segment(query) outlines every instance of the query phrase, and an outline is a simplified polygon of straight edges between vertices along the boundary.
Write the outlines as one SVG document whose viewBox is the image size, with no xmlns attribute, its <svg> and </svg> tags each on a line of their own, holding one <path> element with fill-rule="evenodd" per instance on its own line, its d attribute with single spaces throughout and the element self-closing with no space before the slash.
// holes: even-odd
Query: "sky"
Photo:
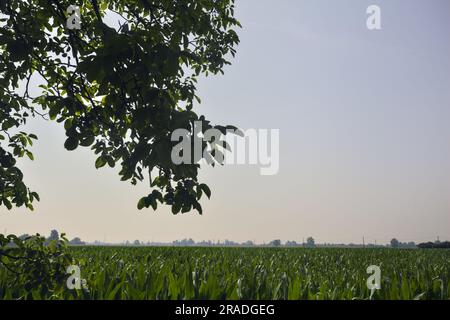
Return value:
<svg viewBox="0 0 450 320">
<path fill-rule="evenodd" d="M 387 243 L 393 236 L 402 241 L 425 241 L 450 238 L 450 2 L 446 0 L 237 0 L 236 15 L 244 27 L 238 32 L 241 39 L 236 58 L 225 70 L 225 75 L 201 79 L 197 91 L 203 103 L 195 110 L 215 123 L 232 124 L 244 129 L 280 129 L 280 165 L 278 175 L 262 176 L 257 165 L 232 165 L 202 169 L 200 176 L 212 189 L 212 200 L 203 200 L 203 216 L 195 212 L 173 216 L 167 206 L 138 212 L 136 205 L 139 198 L 149 193 L 146 183 L 135 187 L 120 180 L 115 169 L 95 169 L 93 151 L 84 148 L 69 152 L 64 149 L 64 129 L 58 124 L 35 119 L 26 128 L 40 137 L 33 149 L 36 161 L 22 160 L 21 165 L 27 184 L 42 196 L 33 213 L 22 209 L 7 210 L 0 207 L 0 232 L 49 234 L 51 229 L 56 229 L 72 238 L 77 236 L 86 241 L 120 242 L 130 240 L 170 242 L 176 239 L 254 241 L 261 244 L 276 239 L 301 241 L 311 235 L 319 242 L 350 243 L 372 242 Z M 366 8 L 373 3 L 381 8 L 381 30 L 368 31 Z"/>
</svg>

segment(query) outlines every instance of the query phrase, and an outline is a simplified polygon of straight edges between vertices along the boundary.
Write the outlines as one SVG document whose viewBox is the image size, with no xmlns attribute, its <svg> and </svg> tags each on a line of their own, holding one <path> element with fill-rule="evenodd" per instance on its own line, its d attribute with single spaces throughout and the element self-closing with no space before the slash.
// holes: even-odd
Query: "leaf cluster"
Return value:
<svg viewBox="0 0 450 320">
<path fill-rule="evenodd" d="M 174 144 L 171 140 L 171 133 L 178 128 L 186 128 L 194 138 L 193 121 L 202 121 L 204 130 L 225 127 L 211 125 L 209 121 L 193 111 L 194 105 L 201 101 L 195 92 L 198 76 L 222 73 L 225 66 L 230 63 L 226 58 L 234 55 L 239 39 L 234 29 L 241 26 L 234 16 L 234 0 L 117 0 L 75 0 L 81 11 L 81 30 L 65 28 L 69 16 L 66 10 L 74 1 L 64 0 L 34 0 L 26 1 L 12 0 L 0 3 L 0 139 L 9 139 L 6 146 L 0 144 L 0 204 L 9 208 L 24 205 L 32 209 L 31 202 L 39 197 L 25 186 L 22 173 L 15 165 L 16 158 L 25 155 L 33 159 L 31 152 L 26 148 L 34 137 L 23 132 L 18 137 L 9 136 L 10 130 L 24 125 L 28 116 L 43 115 L 64 125 L 66 135 L 65 148 L 70 151 L 82 147 L 90 147 L 97 156 L 95 164 L 96 168 L 120 166 L 120 179 L 135 184 L 149 176 L 152 191 L 139 201 L 138 208 L 157 208 L 158 203 L 170 204 L 173 213 L 187 212 L 193 209 L 202 212 L 199 200 L 203 192 L 209 196 L 210 190 L 198 181 L 198 163 L 178 165 L 173 164 L 170 157 Z M 31 97 L 28 91 L 30 79 L 36 74 L 44 81 L 39 95 Z M 120 27 L 110 26 L 104 21 L 107 14 L 121 16 Z M 24 94 L 18 94 L 19 84 L 26 82 Z"/>
</svg>

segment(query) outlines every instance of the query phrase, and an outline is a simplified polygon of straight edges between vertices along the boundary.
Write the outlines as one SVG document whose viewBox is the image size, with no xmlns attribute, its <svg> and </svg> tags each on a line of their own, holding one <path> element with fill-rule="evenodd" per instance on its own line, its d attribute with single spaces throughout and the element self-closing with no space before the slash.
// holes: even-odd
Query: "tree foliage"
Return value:
<svg viewBox="0 0 450 320">
<path fill-rule="evenodd" d="M 59 235 L 58 231 L 56 230 L 51 230 L 50 236 L 48 237 L 46 241 L 51 242 L 49 241 L 54 241 L 54 240 L 58 241 L 60 236 Z"/>
<path fill-rule="evenodd" d="M 315 241 L 313 237 L 308 237 L 306 241 L 306 246 L 309 247 L 314 247 L 315 245 Z"/>
<path fill-rule="evenodd" d="M 67 277 L 66 270 L 67 266 L 72 263 L 72 258 L 67 249 L 67 239 L 64 238 L 64 234 L 61 235 L 61 240 L 54 240 L 47 244 L 45 238 L 38 234 L 23 239 L 12 235 L 5 236 L 0 234 L 0 269 L 4 268 L 8 273 L 6 287 L 11 287 L 19 285 L 23 287 L 25 296 L 19 297 L 24 299 L 45 296 L 50 296 L 60 290 L 64 290 Z"/>
<path fill-rule="evenodd" d="M 201 102 L 196 93 L 197 78 L 202 75 L 222 73 L 225 65 L 229 64 L 227 56 L 234 56 L 239 39 L 234 29 L 241 25 L 234 17 L 234 0 L 47 0 L 8 0 L 0 3 L 0 205 L 33 208 L 32 203 L 40 197 L 24 184 L 22 171 L 16 166 L 18 158 L 25 156 L 34 159 L 29 149 L 37 136 L 21 131 L 15 134 L 11 132 L 20 130 L 30 116 L 42 116 L 64 124 L 66 135 L 65 148 L 72 151 L 80 147 L 90 147 L 97 155 L 96 168 L 120 165 L 120 179 L 135 184 L 149 176 L 152 191 L 138 202 L 138 208 L 151 207 L 155 210 L 159 202 L 170 205 L 174 214 L 195 209 L 202 212 L 199 201 L 203 193 L 210 197 L 210 188 L 198 181 L 199 163 L 174 165 L 170 157 L 173 144 L 171 134 L 176 128 L 186 128 L 194 138 L 193 121 L 201 121 L 203 132 L 214 127 L 224 133 L 229 126 L 214 126 L 203 116 L 197 115 L 193 110 L 195 104 Z M 69 15 L 66 9 L 71 5 L 78 5 L 81 11 L 80 30 L 66 28 Z M 32 77 L 39 77 L 43 83 L 37 96 L 31 96 L 29 89 Z M 120 28 L 107 24 L 106 15 L 121 16 Z"/>
<path fill-rule="evenodd" d="M 392 238 L 394 239 L 391 239 L 390 244 L 392 248 L 398 248 L 400 243 L 399 242 L 396 238 Z"/>
</svg>

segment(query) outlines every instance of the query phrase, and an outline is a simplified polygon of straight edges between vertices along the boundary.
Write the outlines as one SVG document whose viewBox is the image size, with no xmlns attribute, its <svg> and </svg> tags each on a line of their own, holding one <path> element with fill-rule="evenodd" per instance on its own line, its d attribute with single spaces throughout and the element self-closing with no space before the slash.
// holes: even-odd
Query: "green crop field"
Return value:
<svg viewBox="0 0 450 320">
<path fill-rule="evenodd" d="M 65 287 L 57 288 L 45 295 L 37 291 L 32 291 L 31 296 L 21 283 L 10 285 L 13 274 L 0 266 L 0 299 L 32 298 L 37 299 L 369 299 L 370 295 L 366 282 L 370 275 L 365 272 L 369 265 L 378 265 L 381 269 L 381 289 L 375 292 L 372 299 L 450 299 L 450 250 L 347 249 L 329 248 L 204 248 L 138 247 L 78 247 L 70 249 L 76 262 L 80 266 L 81 278 L 86 280 L 87 288 L 80 290 L 70 290 Z"/>
</svg>

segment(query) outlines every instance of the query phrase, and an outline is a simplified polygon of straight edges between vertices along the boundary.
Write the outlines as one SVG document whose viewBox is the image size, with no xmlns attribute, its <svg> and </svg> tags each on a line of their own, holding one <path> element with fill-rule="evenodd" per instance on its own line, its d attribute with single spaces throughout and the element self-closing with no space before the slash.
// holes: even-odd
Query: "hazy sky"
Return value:
<svg viewBox="0 0 450 320">
<path fill-rule="evenodd" d="M 199 88 L 202 104 L 197 111 L 206 115 L 215 123 L 236 125 L 242 128 L 280 129 L 280 172 L 274 176 L 260 176 L 258 166 L 227 166 L 213 169 L 205 168 L 201 175 L 213 191 L 212 200 L 203 202 L 204 216 L 195 213 L 173 216 L 166 206 L 156 212 L 136 210 L 137 199 L 149 192 L 146 185 L 135 187 L 120 181 L 116 169 L 95 170 L 93 153 L 85 148 L 70 152 L 64 150 L 64 131 L 61 126 L 38 119 L 31 122 L 28 129 L 38 135 L 40 140 L 34 147 L 35 161 L 21 161 L 26 181 L 42 197 L 33 214 L 19 208 L 10 212 L 0 207 L 0 232 L 48 234 L 51 229 L 65 231 L 70 238 L 78 236 L 87 241 L 99 240 L 113 242 L 138 239 L 146 241 L 170 241 L 183 238 L 266 242 L 276 238 L 299 241 L 311 235 L 319 242 L 361 242 L 363 236 L 369 241 L 387 242 L 394 236 L 403 241 L 423 241 L 450 237 L 450 2 L 446 0 L 347 0 L 280 0 L 237 0 L 237 16 L 243 24 L 237 57 L 222 76 L 201 81 Z M 366 27 L 366 9 L 371 3 L 381 6 L 382 31 L 369 31 Z"/>
</svg>

